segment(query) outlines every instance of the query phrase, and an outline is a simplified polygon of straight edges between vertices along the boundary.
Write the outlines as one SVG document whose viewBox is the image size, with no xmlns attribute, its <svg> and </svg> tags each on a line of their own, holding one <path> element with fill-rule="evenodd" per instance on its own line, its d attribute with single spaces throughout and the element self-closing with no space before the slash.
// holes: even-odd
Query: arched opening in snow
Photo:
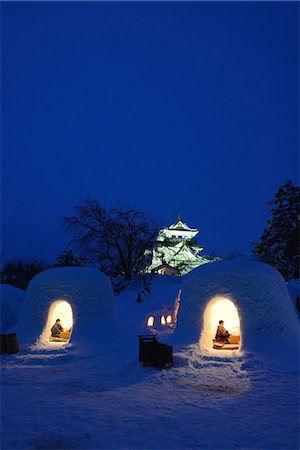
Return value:
<svg viewBox="0 0 300 450">
<path fill-rule="evenodd" d="M 73 324 L 73 314 L 71 306 L 69 303 L 63 300 L 57 300 L 51 304 L 49 310 L 46 324 L 41 335 L 40 340 L 45 343 L 49 343 L 54 342 L 61 344 L 61 343 L 65 344 L 69 342 L 71 337 L 72 330 Z M 61 333 L 59 338 L 51 338 L 51 328 L 55 323 L 57 319 L 60 319 L 60 323 L 64 331 Z"/>
<path fill-rule="evenodd" d="M 148 327 L 152 327 L 154 324 L 155 320 L 154 316 L 150 316 L 147 321 L 147 325 Z"/>
<path fill-rule="evenodd" d="M 166 318 L 166 322 L 167 324 L 171 324 L 172 322 L 172 316 L 170 315 L 169 314 Z"/>
<path fill-rule="evenodd" d="M 203 323 L 203 327 L 200 340 L 200 347 L 202 351 L 208 352 L 212 352 L 216 354 L 221 352 L 222 356 L 224 356 L 224 351 L 229 352 L 240 350 L 241 344 L 241 339 L 240 320 L 237 308 L 236 307 L 232 300 L 224 297 L 214 297 L 208 304 L 204 312 Z M 220 320 L 224 320 L 224 328 L 228 331 L 230 335 L 228 344 L 223 345 L 223 343 L 214 342 L 217 329 Z"/>
<path fill-rule="evenodd" d="M 166 320 L 164 314 L 162 317 L 161 315 L 161 320 L 160 320 L 162 325 L 165 325 L 166 324 Z"/>
</svg>

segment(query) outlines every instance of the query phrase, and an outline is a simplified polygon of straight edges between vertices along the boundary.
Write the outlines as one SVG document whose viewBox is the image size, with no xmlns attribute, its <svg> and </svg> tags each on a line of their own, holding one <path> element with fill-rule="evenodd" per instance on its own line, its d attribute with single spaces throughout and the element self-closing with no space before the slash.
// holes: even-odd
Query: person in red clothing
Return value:
<svg viewBox="0 0 300 450">
<path fill-rule="evenodd" d="M 215 341 L 218 342 L 229 343 L 229 332 L 225 329 L 223 320 L 220 320 L 217 329 L 215 337 Z"/>
</svg>

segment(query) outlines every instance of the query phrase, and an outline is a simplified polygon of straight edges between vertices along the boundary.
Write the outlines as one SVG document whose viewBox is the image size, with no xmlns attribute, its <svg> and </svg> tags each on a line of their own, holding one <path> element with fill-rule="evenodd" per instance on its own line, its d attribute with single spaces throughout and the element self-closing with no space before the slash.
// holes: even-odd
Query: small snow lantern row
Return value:
<svg viewBox="0 0 300 450">
<path fill-rule="evenodd" d="M 169 315 L 161 315 L 159 320 L 161 325 L 172 325 L 173 323 L 173 319 L 171 314 L 167 314 Z M 158 318 L 156 320 L 155 317 L 152 315 L 148 317 L 147 323 L 147 327 L 153 327 Z"/>
<path fill-rule="evenodd" d="M 169 311 L 157 311 L 148 317 L 146 322 L 146 326 L 150 328 L 156 327 L 159 328 L 167 326 L 171 327 L 175 327 L 174 326 L 173 312 Z"/>
<path fill-rule="evenodd" d="M 169 328 L 174 329 L 176 325 L 178 312 L 180 304 L 181 289 L 180 289 L 174 302 L 169 307 L 152 312 L 152 314 L 146 318 L 146 326 L 149 328 L 154 328 L 158 330 Z"/>
</svg>

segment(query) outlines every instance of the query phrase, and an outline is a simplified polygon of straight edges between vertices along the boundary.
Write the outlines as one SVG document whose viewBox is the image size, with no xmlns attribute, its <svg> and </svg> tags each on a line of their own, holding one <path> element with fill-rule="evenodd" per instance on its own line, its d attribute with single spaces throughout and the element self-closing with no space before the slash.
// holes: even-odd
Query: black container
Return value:
<svg viewBox="0 0 300 450">
<path fill-rule="evenodd" d="M 139 336 L 139 361 L 146 365 L 150 366 L 154 366 L 158 368 L 170 368 L 173 363 L 173 347 L 168 345 L 164 344 L 158 342 L 155 336 L 147 335 Z"/>
<path fill-rule="evenodd" d="M 1 338 L 0 343 L 0 354 L 4 354 L 6 352 L 5 347 L 5 340 L 6 336 L 5 334 L 1 334 L 0 337 Z"/>
<path fill-rule="evenodd" d="M 16 334 L 9 334 L 5 336 L 5 349 L 6 353 L 10 354 L 14 354 L 18 352 L 19 350 L 19 348 L 17 336 Z"/>
</svg>

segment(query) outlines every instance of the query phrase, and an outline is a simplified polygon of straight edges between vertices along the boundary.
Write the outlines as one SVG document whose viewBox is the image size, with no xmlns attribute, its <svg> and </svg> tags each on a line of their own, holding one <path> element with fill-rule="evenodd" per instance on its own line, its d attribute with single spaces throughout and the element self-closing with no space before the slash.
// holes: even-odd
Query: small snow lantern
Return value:
<svg viewBox="0 0 300 450">
<path fill-rule="evenodd" d="M 147 325 L 148 327 L 152 327 L 154 324 L 155 320 L 154 316 L 150 316 L 147 321 Z"/>
<path fill-rule="evenodd" d="M 162 316 L 161 317 L 161 324 L 164 325 L 166 324 L 166 320 L 164 315 Z"/>
</svg>

